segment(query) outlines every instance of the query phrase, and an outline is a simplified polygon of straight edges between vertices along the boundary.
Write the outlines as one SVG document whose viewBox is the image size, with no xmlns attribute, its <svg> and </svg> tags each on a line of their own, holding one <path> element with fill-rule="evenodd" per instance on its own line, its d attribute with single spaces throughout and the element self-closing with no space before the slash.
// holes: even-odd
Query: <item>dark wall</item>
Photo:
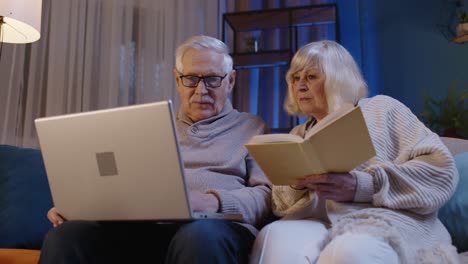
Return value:
<svg viewBox="0 0 468 264">
<path fill-rule="evenodd" d="M 468 89 L 468 44 L 458 44 L 450 42 L 441 32 L 437 25 L 445 22 L 444 18 L 449 10 L 449 5 L 453 5 L 453 1 L 443 0 L 394 0 L 390 1 L 378 0 L 337 0 L 340 12 L 342 35 L 342 44 L 349 49 L 359 63 L 367 80 L 372 94 L 386 94 L 398 99 L 411 108 L 414 113 L 421 113 L 422 103 L 421 97 L 423 90 L 427 90 L 430 95 L 435 98 L 445 97 L 447 89 L 451 84 L 458 82 L 458 87 Z"/>
</svg>

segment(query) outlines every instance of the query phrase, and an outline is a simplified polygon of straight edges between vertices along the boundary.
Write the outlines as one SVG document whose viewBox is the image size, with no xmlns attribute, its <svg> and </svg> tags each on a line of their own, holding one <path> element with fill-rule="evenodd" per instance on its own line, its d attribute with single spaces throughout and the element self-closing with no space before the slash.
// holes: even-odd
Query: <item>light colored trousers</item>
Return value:
<svg viewBox="0 0 468 264">
<path fill-rule="evenodd" d="M 306 263 L 329 264 L 339 263 L 354 264 L 374 264 L 383 263 L 388 264 L 399 263 L 397 254 L 390 245 L 379 238 L 364 234 L 345 233 L 336 237 L 321 251 L 321 245 L 329 232 L 323 223 L 313 220 L 278 220 L 266 226 L 260 231 L 254 244 L 250 262 L 252 264 L 261 264 Z"/>
</svg>

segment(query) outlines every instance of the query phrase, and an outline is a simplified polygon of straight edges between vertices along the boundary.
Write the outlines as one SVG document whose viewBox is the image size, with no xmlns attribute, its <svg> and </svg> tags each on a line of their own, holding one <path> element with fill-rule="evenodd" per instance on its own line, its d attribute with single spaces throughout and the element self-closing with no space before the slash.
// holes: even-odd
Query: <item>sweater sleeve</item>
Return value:
<svg viewBox="0 0 468 264">
<path fill-rule="evenodd" d="M 271 213 L 270 197 L 271 195 L 271 184 L 257 165 L 249 155 L 246 159 L 246 163 L 248 171 L 248 184 L 245 188 L 230 190 L 217 190 L 215 191 L 220 198 L 221 207 L 220 210 L 223 213 L 241 213 L 244 217 L 245 222 L 246 222 L 257 227 L 261 227 L 270 219 Z"/>
<path fill-rule="evenodd" d="M 362 107 L 377 154 L 363 169 L 358 168 L 353 172 L 358 180 L 358 188 L 355 198 L 365 199 L 370 196 L 373 206 L 412 211 L 419 214 L 430 214 L 437 210 L 446 203 L 454 192 L 458 179 L 458 175 L 452 155 L 441 141 L 439 137 L 424 126 L 408 108 L 398 101 L 386 96 L 377 96 Z M 369 179 L 372 179 L 373 186 L 369 186 Z M 371 196 L 369 192 L 371 189 L 375 193 Z"/>
<path fill-rule="evenodd" d="M 271 220 L 271 183 L 257 164 L 250 155 L 247 153 L 244 159 L 246 171 L 246 183 L 244 188 L 232 189 L 213 189 L 208 191 L 214 193 L 219 197 L 221 213 L 239 213 L 243 215 L 245 222 L 259 228 Z M 262 121 L 255 134 L 264 134 L 268 132 L 266 124 Z"/>
</svg>

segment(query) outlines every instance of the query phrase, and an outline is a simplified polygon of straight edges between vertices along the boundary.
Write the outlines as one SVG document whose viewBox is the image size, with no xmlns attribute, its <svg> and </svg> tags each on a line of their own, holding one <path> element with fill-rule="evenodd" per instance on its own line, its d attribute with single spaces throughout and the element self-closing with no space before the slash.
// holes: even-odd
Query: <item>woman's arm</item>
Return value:
<svg viewBox="0 0 468 264">
<path fill-rule="evenodd" d="M 371 161 L 351 172 L 356 176 L 358 184 L 355 197 L 362 202 L 369 201 L 375 206 L 412 211 L 421 214 L 428 214 L 437 210 L 449 200 L 455 189 L 458 179 L 458 175 L 452 155 L 441 141 L 439 137 L 424 126 L 408 108 L 396 100 L 386 96 L 377 96 L 362 106 L 364 114 L 377 154 Z"/>
</svg>

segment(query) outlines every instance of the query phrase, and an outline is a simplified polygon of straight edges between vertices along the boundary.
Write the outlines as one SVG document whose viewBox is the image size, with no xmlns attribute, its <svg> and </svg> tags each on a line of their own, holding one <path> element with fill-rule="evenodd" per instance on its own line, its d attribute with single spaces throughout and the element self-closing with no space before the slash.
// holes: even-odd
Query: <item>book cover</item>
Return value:
<svg viewBox="0 0 468 264">
<path fill-rule="evenodd" d="M 319 122 L 307 132 L 305 139 L 299 136 L 290 134 L 278 134 L 258 135 L 253 137 L 246 146 L 252 156 L 273 184 L 278 185 L 286 185 L 293 184 L 295 180 L 311 174 L 320 174 L 330 172 L 348 172 L 364 162 L 375 156 L 375 151 L 360 107 L 346 106 L 331 114 Z"/>
</svg>

